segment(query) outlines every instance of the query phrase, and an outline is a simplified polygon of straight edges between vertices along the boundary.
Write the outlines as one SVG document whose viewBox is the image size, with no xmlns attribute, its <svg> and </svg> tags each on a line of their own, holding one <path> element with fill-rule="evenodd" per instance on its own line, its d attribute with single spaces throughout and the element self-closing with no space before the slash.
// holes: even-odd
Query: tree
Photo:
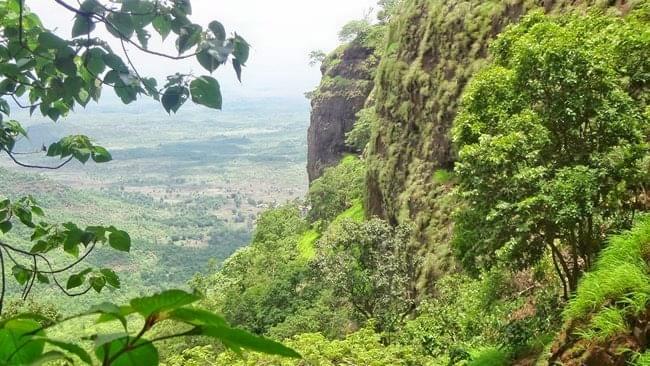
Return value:
<svg viewBox="0 0 650 366">
<path fill-rule="evenodd" d="M 321 64 L 325 60 L 326 56 L 325 52 L 319 49 L 318 50 L 314 50 L 310 51 L 308 55 L 309 61 L 309 66 L 314 67 Z"/>
<path fill-rule="evenodd" d="M 349 21 L 349 22 L 345 24 L 339 32 L 338 37 L 340 41 L 345 43 L 350 42 L 357 39 L 361 39 L 365 37 L 370 31 L 372 27 L 368 18 L 368 15 L 362 19 Z"/>
<path fill-rule="evenodd" d="M 457 216 L 454 243 L 455 251 L 464 265 L 475 270 L 491 265 L 499 258 L 512 265 L 522 267 L 535 262 L 549 249 L 565 288 L 565 296 L 576 288 L 581 270 L 589 267 L 601 247 L 607 233 L 630 224 L 635 211 L 635 202 L 647 176 L 647 146 L 648 115 L 643 115 L 643 91 L 648 85 L 629 83 L 650 71 L 647 62 L 633 62 L 650 56 L 649 24 L 634 16 L 619 18 L 598 15 L 550 17 L 535 13 L 501 35 L 491 47 L 494 58 L 492 65 L 476 75 L 466 89 L 461 110 L 455 121 L 453 137 L 459 151 L 456 169 L 459 180 L 458 191 L 466 203 Z"/>
<path fill-rule="evenodd" d="M 123 103 L 129 104 L 142 95 L 159 101 L 168 113 L 175 112 L 188 100 L 215 109 L 221 109 L 222 102 L 219 83 L 211 75 L 172 74 L 160 88 L 156 80 L 142 75 L 129 57 L 127 46 L 154 55 L 175 60 L 194 58 L 210 74 L 230 59 L 238 79 L 248 58 L 249 46 L 243 38 L 235 33 L 228 37 L 221 22 L 211 21 L 206 29 L 190 21 L 191 5 L 189 0 L 156 1 L 136 0 L 111 1 L 85 0 L 73 5 L 63 0 L 53 1 L 74 16 L 72 35 L 64 38 L 45 28 L 38 16 L 30 11 L 23 0 L 1 0 L 0 5 L 0 152 L 22 167 L 41 169 L 60 169 L 71 161 L 105 163 L 113 158 L 105 148 L 95 145 L 89 137 L 80 135 L 66 137 L 44 149 L 47 156 L 61 158 L 62 162 L 47 167 L 21 163 L 14 148 L 18 139 L 28 135 L 19 122 L 11 118 L 11 105 L 37 112 L 55 121 L 79 106 L 84 107 L 91 101 L 99 102 L 103 86 L 112 88 Z M 13 264 L 11 271 L 16 281 L 23 286 L 22 299 L 28 296 L 35 282 L 52 283 L 68 296 L 80 296 L 92 290 L 99 292 L 107 287 L 120 288 L 120 278 L 109 268 L 92 268 L 76 269 L 97 246 L 104 245 L 116 250 L 128 252 L 131 246 L 130 235 L 114 226 L 90 226 L 82 229 L 73 223 L 44 223 L 43 211 L 31 196 L 12 200 L 0 198 L 0 273 L 0 313 L 2 308 L 6 287 L 6 265 Z M 243 348 L 297 357 L 295 352 L 279 344 L 230 327 L 219 315 L 188 306 L 198 300 L 198 296 L 179 290 L 170 290 L 152 296 L 132 299 L 127 307 L 106 303 L 94 307 L 85 313 L 64 319 L 69 321 L 88 316 L 96 316 L 98 322 L 119 321 L 125 330 L 116 336 L 97 335 L 93 337 L 96 358 L 104 365 L 158 365 L 158 353 L 153 343 L 162 339 L 143 338 L 158 322 L 168 319 L 185 325 L 185 331 L 165 338 L 199 335 L 215 338 L 235 350 Z M 73 355 L 89 365 L 94 360 L 78 345 L 46 337 L 45 329 L 60 323 L 41 325 L 41 317 L 35 314 L 20 313 L 0 323 L 0 364 L 29 364 L 46 362 L 58 358 L 70 360 Z M 150 49 L 147 45 L 153 31 L 164 39 L 172 34 L 178 54 L 172 55 Z M 31 248 L 25 248 L 10 242 L 11 237 L 6 235 L 15 225 L 23 225 L 30 234 Z M 107 40 L 97 37 L 95 31 L 98 25 L 104 26 L 120 47 L 121 55 L 113 50 Z M 137 334 L 129 334 L 128 315 L 140 317 L 142 328 Z M 53 259 L 56 252 L 73 257 L 71 263 L 57 266 Z M 45 352 L 45 343 L 57 350 Z M 15 231 L 18 236 L 24 229 Z"/>
<path fill-rule="evenodd" d="M 316 266 L 323 275 L 323 279 L 332 290 L 334 296 L 346 299 L 352 306 L 362 320 L 376 319 L 379 330 L 394 331 L 401 321 L 415 309 L 416 303 L 415 287 L 416 271 L 420 263 L 410 242 L 410 231 L 408 227 L 402 226 L 394 228 L 382 220 L 374 219 L 362 223 L 346 220 L 338 224 L 331 225 L 327 233 L 318 242 L 318 257 Z"/>
<path fill-rule="evenodd" d="M 388 23 L 398 10 L 403 0 L 379 0 L 377 5 L 378 5 L 377 19 L 378 19 L 380 23 Z"/>
</svg>

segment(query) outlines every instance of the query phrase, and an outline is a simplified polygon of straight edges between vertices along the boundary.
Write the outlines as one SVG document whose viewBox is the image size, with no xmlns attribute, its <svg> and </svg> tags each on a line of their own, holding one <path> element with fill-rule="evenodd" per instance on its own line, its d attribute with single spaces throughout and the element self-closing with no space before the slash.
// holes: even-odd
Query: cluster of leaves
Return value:
<svg viewBox="0 0 650 366">
<path fill-rule="evenodd" d="M 87 312 L 44 326 L 37 322 L 43 318 L 34 314 L 21 314 L 13 318 L 3 320 L 0 325 L 0 362 L 4 365 L 40 364 L 57 360 L 66 360 L 71 363 L 77 359 L 84 364 L 92 364 L 98 361 L 103 365 L 159 365 L 159 354 L 154 343 L 165 340 L 161 338 L 145 338 L 155 325 L 165 321 L 185 325 L 185 331 L 163 337 L 166 339 L 191 336 L 202 336 L 216 339 L 237 354 L 241 354 L 243 348 L 260 352 L 287 357 L 301 357 L 298 353 L 278 343 L 229 326 L 223 318 L 211 312 L 189 306 L 199 300 L 198 296 L 179 290 L 170 290 L 150 296 L 132 299 L 128 305 L 120 306 L 110 303 L 103 303 L 92 307 Z M 85 339 L 93 346 L 94 358 L 80 345 L 48 337 L 45 331 L 64 322 L 75 321 L 87 317 L 95 317 L 95 323 L 101 323 L 117 321 L 123 326 L 121 332 L 106 334 L 95 334 Z M 139 331 L 133 335 L 129 329 L 129 324 L 142 324 Z"/>
<path fill-rule="evenodd" d="M 189 1 L 156 1 L 134 0 L 105 4 L 98 0 L 85 0 L 76 8 L 62 1 L 56 2 L 76 15 L 70 39 L 65 39 L 46 29 L 37 15 L 30 12 L 20 0 L 8 0 L 0 3 L 0 26 L 3 36 L 0 43 L 0 149 L 11 155 L 17 137 L 26 137 L 26 132 L 16 120 L 3 121 L 10 113 L 9 99 L 32 113 L 37 110 L 54 121 L 67 114 L 78 105 L 84 107 L 92 100 L 98 101 L 101 95 L 102 86 L 110 86 L 124 103 L 132 103 L 142 94 L 160 101 L 167 112 L 176 112 L 189 99 L 196 103 L 212 108 L 221 109 L 222 101 L 219 83 L 209 75 L 195 76 L 187 74 L 175 74 L 168 77 L 166 83 L 159 89 L 154 78 L 142 77 L 129 58 L 126 46 L 136 47 L 139 51 L 173 59 L 194 57 L 210 74 L 230 59 L 239 79 L 249 56 L 249 44 L 238 34 L 228 37 L 222 24 L 216 21 L 211 22 L 206 29 L 190 21 L 191 7 Z M 71 136 L 49 147 L 47 156 L 73 157 L 83 163 L 91 156 L 97 163 L 111 160 L 106 149 L 93 145 L 86 136 Z M 178 55 L 168 55 L 147 48 L 152 29 L 165 39 L 173 32 Z M 92 36 L 98 24 L 103 24 L 109 33 L 115 37 L 123 48 L 123 57 L 113 51 L 107 41 Z"/>
<path fill-rule="evenodd" d="M 256 355 L 248 360 L 237 360 L 234 354 L 228 353 L 221 354 L 216 360 L 215 365 L 223 365 L 248 366 L 264 364 L 270 364 L 284 366 L 289 366 L 305 364 L 320 365 L 339 365 L 343 364 L 356 365 L 396 366 L 420 365 L 431 364 L 431 358 L 418 352 L 414 346 L 406 344 L 384 344 L 380 333 L 374 331 L 372 324 L 369 326 L 348 335 L 344 339 L 336 340 L 331 340 L 318 333 L 307 333 L 301 334 L 288 341 L 287 344 L 299 351 L 304 359 L 299 361 L 263 355 Z M 171 365 L 181 365 L 184 363 L 172 363 Z"/>
<path fill-rule="evenodd" d="M 267 211 L 258 218 L 256 230 L 251 244 L 245 248 L 241 249 L 224 262 L 218 272 L 206 278 L 198 278 L 194 285 L 202 292 L 206 293 L 206 302 L 211 308 L 216 309 L 234 324 L 240 325 L 256 333 L 263 334 L 271 332 L 272 328 L 285 322 L 289 317 L 302 312 L 301 307 L 313 303 L 316 289 L 304 285 L 309 279 L 309 266 L 300 255 L 298 248 L 299 243 L 309 226 L 301 216 L 298 207 L 290 205 Z"/>
<path fill-rule="evenodd" d="M 112 226 L 90 226 L 82 230 L 75 223 L 51 224 L 44 221 L 37 221 L 37 217 L 44 220 L 44 213 L 32 197 L 25 197 L 13 202 L 4 198 L 0 202 L 0 233 L 6 234 L 13 229 L 17 222 L 32 231 L 30 238 L 33 243 L 32 249 L 26 250 L 11 245 L 0 239 L 0 270 L 4 277 L 5 269 L 5 255 L 13 264 L 11 272 L 18 284 L 24 287 L 22 295 L 23 299 L 27 298 L 35 282 L 46 284 L 54 283 L 67 296 L 77 296 L 87 293 L 91 288 L 98 293 L 107 286 L 114 289 L 120 288 L 120 279 L 111 268 L 95 268 L 89 267 L 74 273 L 75 268 L 93 251 L 98 244 L 105 244 L 117 251 L 128 252 L 131 247 L 131 238 L 127 233 Z M 46 255 L 59 250 L 74 258 L 73 262 L 60 268 L 56 267 Z M 5 294 L 4 281 L 0 293 L 0 310 Z M 67 275 L 65 282 L 58 279 L 56 275 Z M 85 285 L 85 288 L 79 292 L 69 291 Z"/>
<path fill-rule="evenodd" d="M 362 19 L 350 21 L 343 26 L 339 32 L 338 35 L 340 41 L 345 43 L 364 38 L 370 31 L 372 26 L 369 20 L 369 16 Z"/>
<path fill-rule="evenodd" d="M 377 116 L 374 107 L 370 106 L 361 110 L 356 114 L 356 120 L 351 130 L 347 132 L 345 141 L 347 145 L 352 147 L 359 152 L 363 152 L 363 151 L 370 140 L 372 126 L 377 123 Z"/>
<path fill-rule="evenodd" d="M 33 113 L 37 110 L 54 121 L 67 114 L 78 105 L 84 107 L 92 100 L 99 101 L 103 84 L 112 88 L 124 103 L 132 103 L 142 94 L 160 101 L 167 112 L 176 112 L 190 96 L 193 102 L 213 108 L 221 108 L 221 96 L 218 83 L 213 77 L 176 74 L 167 78 L 167 83 L 159 90 L 155 79 L 142 77 L 129 58 L 126 45 L 157 56 L 178 59 L 194 57 L 210 74 L 230 59 L 239 78 L 249 55 L 249 46 L 240 35 L 228 37 L 222 24 L 213 20 L 206 30 L 189 20 L 192 5 L 186 0 L 163 1 L 126 0 L 119 3 L 85 0 L 75 7 L 61 0 L 55 2 L 75 16 L 70 39 L 65 39 L 46 29 L 37 15 L 29 11 L 22 0 L 0 1 L 0 99 L 0 147 L 15 163 L 24 167 L 58 169 L 74 159 L 84 164 L 91 159 L 98 164 L 112 160 L 111 154 L 104 148 L 96 145 L 86 135 L 67 136 L 43 149 L 48 156 L 66 160 L 54 167 L 28 165 L 17 160 L 14 148 L 18 139 L 29 137 L 19 121 L 11 120 L 9 100 Z M 97 243 L 106 243 L 116 250 L 129 251 L 131 242 L 128 234 L 111 226 L 95 226 L 81 229 L 73 223 L 53 224 L 33 221 L 33 215 L 42 216 L 42 210 L 30 196 L 13 202 L 4 199 L 0 208 L 0 231 L 6 234 L 16 220 L 34 231 L 30 239 L 35 243 L 30 250 L 15 247 L 2 241 L 2 249 L 14 263 L 12 272 L 19 283 L 25 286 L 23 297 L 27 295 L 35 279 L 47 283 L 50 276 L 65 294 L 74 295 L 67 291 L 88 284 L 84 293 L 92 288 L 98 292 L 106 286 L 119 288 L 119 280 L 112 270 L 87 268 L 70 276 L 65 286 L 61 285 L 54 275 L 71 270 L 91 252 Z M 148 49 L 152 28 L 164 40 L 173 32 L 178 55 L 169 55 Z M 78 259 L 71 265 L 56 270 L 46 255 L 59 248 Z M 123 57 L 114 52 L 107 41 L 92 35 L 100 23 L 121 44 Z M 26 264 L 13 259 L 17 253 L 31 262 Z M 80 246 L 84 247 L 84 254 L 79 258 Z"/>
<path fill-rule="evenodd" d="M 551 251 L 558 274 L 565 286 L 565 297 L 576 288 L 579 275 L 584 268 L 589 266 L 600 249 L 607 233 L 629 225 L 638 206 L 637 199 L 647 181 L 647 133 L 650 120 L 644 114 L 640 94 L 630 92 L 629 78 L 649 74 L 647 63 L 628 63 L 628 60 L 650 57 L 650 27 L 637 17 L 617 18 L 598 15 L 568 15 L 551 18 L 535 12 L 502 34 L 491 46 L 495 62 L 474 77 L 465 92 L 461 111 L 455 121 L 453 136 L 459 150 L 459 157 L 456 167 L 460 194 L 466 204 L 457 217 L 454 244 L 458 256 L 467 269 L 476 270 L 493 264 L 500 259 L 516 267 L 524 267 L 538 261 L 547 250 Z"/>
<path fill-rule="evenodd" d="M 346 300 L 354 310 L 355 314 L 363 321 L 375 320 L 377 328 L 383 331 L 394 331 L 415 308 L 417 304 L 414 285 L 417 269 L 421 264 L 409 239 L 411 231 L 406 227 L 393 228 L 382 220 L 374 219 L 364 222 L 345 220 L 331 225 L 317 244 L 318 253 L 314 265 L 324 281 L 335 296 Z"/>
</svg>

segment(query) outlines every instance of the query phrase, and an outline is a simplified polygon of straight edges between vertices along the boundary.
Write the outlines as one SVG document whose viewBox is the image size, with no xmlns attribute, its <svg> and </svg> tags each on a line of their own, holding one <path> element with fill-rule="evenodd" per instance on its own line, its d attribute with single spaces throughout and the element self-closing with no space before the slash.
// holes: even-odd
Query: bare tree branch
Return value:
<svg viewBox="0 0 650 366">
<path fill-rule="evenodd" d="M 34 165 L 23 163 L 19 161 L 14 157 L 12 153 L 7 150 L 3 148 L 0 148 L 0 150 L 4 150 L 14 163 L 22 167 L 29 168 L 37 169 L 41 169 L 56 170 L 61 168 L 70 162 L 73 158 L 74 157 L 69 157 L 68 159 L 56 166 L 46 166 Z"/>
</svg>

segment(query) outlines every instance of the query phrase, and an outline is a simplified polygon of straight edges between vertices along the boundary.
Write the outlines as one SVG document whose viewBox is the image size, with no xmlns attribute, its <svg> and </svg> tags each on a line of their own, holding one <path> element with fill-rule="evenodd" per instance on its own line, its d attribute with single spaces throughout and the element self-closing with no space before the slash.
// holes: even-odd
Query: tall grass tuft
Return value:
<svg viewBox="0 0 650 366">
<path fill-rule="evenodd" d="M 580 284 L 575 296 L 569 303 L 564 312 L 564 320 L 589 320 L 577 333 L 584 339 L 602 340 L 626 330 L 625 317 L 637 315 L 646 310 L 650 300 L 650 267 L 647 261 L 646 254 L 650 249 L 650 215 L 646 215 L 630 230 L 611 237 L 606 248 L 602 252 L 593 270 L 585 275 Z M 595 315 L 588 319 L 590 313 Z"/>
<path fill-rule="evenodd" d="M 487 348 L 477 352 L 477 353 L 470 362 L 468 362 L 467 366 L 505 366 L 509 365 L 509 359 L 508 355 L 505 351 L 498 348 Z"/>
</svg>

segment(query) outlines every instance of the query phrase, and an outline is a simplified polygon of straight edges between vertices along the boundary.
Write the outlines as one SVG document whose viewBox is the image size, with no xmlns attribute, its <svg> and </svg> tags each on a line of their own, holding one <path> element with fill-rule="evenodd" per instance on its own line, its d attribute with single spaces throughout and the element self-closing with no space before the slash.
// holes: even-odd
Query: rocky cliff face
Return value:
<svg viewBox="0 0 650 366">
<path fill-rule="evenodd" d="M 310 182 L 319 177 L 325 168 L 336 164 L 346 152 L 350 151 L 345 142 L 345 134 L 352 129 L 358 112 L 362 109 L 373 86 L 374 71 L 378 62 L 373 49 L 354 41 L 349 44 L 342 46 L 327 57 L 321 67 L 323 78 L 317 90 L 313 93 L 311 101 L 312 109 L 310 126 L 308 132 L 308 163 L 307 168 Z"/>
<path fill-rule="evenodd" d="M 454 205 L 448 196 L 449 188 L 438 178 L 444 171 L 453 169 L 454 153 L 449 134 L 463 88 L 472 75 L 486 63 L 489 42 L 508 25 L 537 5 L 532 1 L 453 1 L 411 0 L 404 3 L 398 18 L 393 21 L 389 32 L 387 48 L 377 71 L 375 94 L 376 110 L 379 120 L 368 146 L 367 208 L 370 214 L 380 216 L 394 223 L 413 223 L 427 263 L 421 277 L 421 285 L 425 285 L 437 274 L 449 270 L 449 251 L 447 243 L 451 232 L 451 211 Z"/>
</svg>

